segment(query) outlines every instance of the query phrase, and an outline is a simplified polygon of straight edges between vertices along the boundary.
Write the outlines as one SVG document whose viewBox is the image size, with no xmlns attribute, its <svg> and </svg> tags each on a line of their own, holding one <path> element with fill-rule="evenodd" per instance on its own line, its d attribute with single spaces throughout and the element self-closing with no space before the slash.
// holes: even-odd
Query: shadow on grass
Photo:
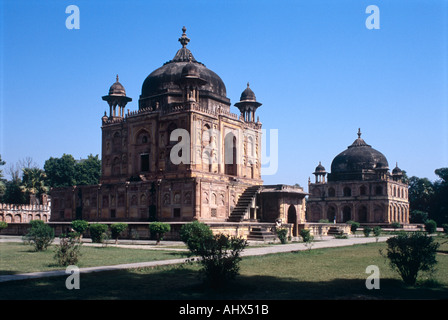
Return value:
<svg viewBox="0 0 448 320">
<path fill-rule="evenodd" d="M 9 300 L 42 300 L 50 299 L 63 300 L 181 300 L 328 300 L 413 299 L 448 299 L 448 288 L 440 285 L 424 286 L 405 286 L 401 281 L 394 279 L 381 279 L 379 290 L 368 290 L 365 285 L 365 281 L 357 279 L 336 279 L 329 281 L 321 282 L 299 281 L 295 279 L 289 279 L 266 276 L 239 276 L 222 288 L 212 289 L 204 284 L 198 277 L 199 272 L 195 266 L 180 266 L 176 267 L 158 267 L 153 269 L 129 270 L 84 274 L 80 274 L 80 290 L 68 290 L 65 285 L 66 277 L 56 277 L 33 280 L 5 282 L 0 285 L 0 299 Z"/>
</svg>

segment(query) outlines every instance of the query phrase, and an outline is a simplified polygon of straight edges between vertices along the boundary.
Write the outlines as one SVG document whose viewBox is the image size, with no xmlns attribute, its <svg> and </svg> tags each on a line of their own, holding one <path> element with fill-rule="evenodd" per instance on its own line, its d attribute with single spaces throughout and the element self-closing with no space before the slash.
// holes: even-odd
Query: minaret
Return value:
<svg viewBox="0 0 448 320">
<path fill-rule="evenodd" d="M 315 172 L 312 173 L 314 174 L 316 179 L 315 178 L 315 183 L 325 183 L 326 170 L 325 169 L 321 164 L 321 162 L 319 162 L 319 165 L 315 168 Z"/>
<path fill-rule="evenodd" d="M 124 118 L 124 111 L 126 104 L 132 100 L 131 98 L 126 96 L 125 89 L 119 81 L 119 78 L 117 74 L 116 78 L 116 82 L 110 87 L 108 96 L 102 96 L 102 100 L 106 101 L 109 105 L 110 110 L 108 119 L 120 118 Z M 103 122 L 105 117 L 103 115 Z M 118 105 L 118 110 L 116 109 Z"/>
</svg>

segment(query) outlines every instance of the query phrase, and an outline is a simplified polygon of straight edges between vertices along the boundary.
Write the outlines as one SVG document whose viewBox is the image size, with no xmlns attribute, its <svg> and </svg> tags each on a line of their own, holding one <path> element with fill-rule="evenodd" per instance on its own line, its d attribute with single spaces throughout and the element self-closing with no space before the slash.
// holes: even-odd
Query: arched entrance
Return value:
<svg viewBox="0 0 448 320">
<path fill-rule="evenodd" d="M 345 206 L 343 209 L 342 223 L 343 221 L 344 223 L 350 220 L 351 220 L 351 208 L 349 206 Z"/>
<path fill-rule="evenodd" d="M 361 206 L 358 211 L 358 222 L 367 222 L 367 207 L 365 206 Z"/>
<path fill-rule="evenodd" d="M 292 236 L 298 236 L 297 231 L 297 215 L 296 210 L 294 205 L 290 205 L 288 209 L 288 223 L 292 223 L 293 225 Z"/>
</svg>

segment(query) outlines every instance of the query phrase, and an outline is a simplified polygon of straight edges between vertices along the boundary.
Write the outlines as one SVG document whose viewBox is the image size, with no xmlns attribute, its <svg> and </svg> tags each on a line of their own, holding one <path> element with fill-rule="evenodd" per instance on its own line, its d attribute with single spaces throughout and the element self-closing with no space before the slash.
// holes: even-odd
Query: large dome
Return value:
<svg viewBox="0 0 448 320">
<path fill-rule="evenodd" d="M 195 73 L 197 73 L 198 77 L 206 81 L 206 84 L 200 89 L 211 92 L 222 97 L 226 97 L 226 88 L 221 78 L 214 72 L 209 69 L 203 64 L 197 61 L 193 56 L 190 50 L 186 48 L 186 46 L 190 39 L 186 37 L 185 31 L 186 30 L 184 26 L 182 37 L 178 39 L 182 43 L 182 48 L 178 50 L 174 58 L 166 63 L 161 67 L 157 69 L 147 76 L 143 83 L 142 87 L 141 98 L 145 98 L 164 93 L 171 89 L 175 90 L 179 90 L 179 82 L 182 77 L 182 72 L 188 64 L 193 64 Z"/>
<path fill-rule="evenodd" d="M 368 145 L 361 137 L 361 132 L 358 130 L 358 138 L 347 149 L 336 156 L 333 160 L 331 166 L 331 173 L 329 176 L 329 181 L 346 180 L 363 180 L 367 179 L 371 176 L 376 174 L 378 170 L 383 171 L 389 170 L 387 158 L 380 152 Z"/>
</svg>

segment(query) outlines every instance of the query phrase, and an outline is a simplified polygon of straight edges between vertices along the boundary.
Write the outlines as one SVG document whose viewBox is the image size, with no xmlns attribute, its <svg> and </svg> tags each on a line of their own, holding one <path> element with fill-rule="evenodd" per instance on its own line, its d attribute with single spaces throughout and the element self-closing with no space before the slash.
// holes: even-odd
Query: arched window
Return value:
<svg viewBox="0 0 448 320">
<path fill-rule="evenodd" d="M 344 187 L 343 192 L 344 197 L 350 197 L 351 195 L 351 189 L 348 187 Z"/>
<path fill-rule="evenodd" d="M 329 188 L 328 191 L 328 196 L 331 197 L 335 197 L 335 189 L 333 188 Z"/>
<path fill-rule="evenodd" d="M 365 186 L 364 185 L 360 187 L 360 195 L 362 195 L 362 196 L 367 194 L 367 190 Z"/>
<path fill-rule="evenodd" d="M 383 194 L 383 190 L 382 186 L 376 186 L 375 190 L 375 194 L 377 195 L 381 195 Z"/>
<path fill-rule="evenodd" d="M 224 150 L 225 170 L 225 174 L 237 176 L 237 142 L 236 138 L 233 133 L 228 133 L 225 138 L 224 145 Z"/>
</svg>

